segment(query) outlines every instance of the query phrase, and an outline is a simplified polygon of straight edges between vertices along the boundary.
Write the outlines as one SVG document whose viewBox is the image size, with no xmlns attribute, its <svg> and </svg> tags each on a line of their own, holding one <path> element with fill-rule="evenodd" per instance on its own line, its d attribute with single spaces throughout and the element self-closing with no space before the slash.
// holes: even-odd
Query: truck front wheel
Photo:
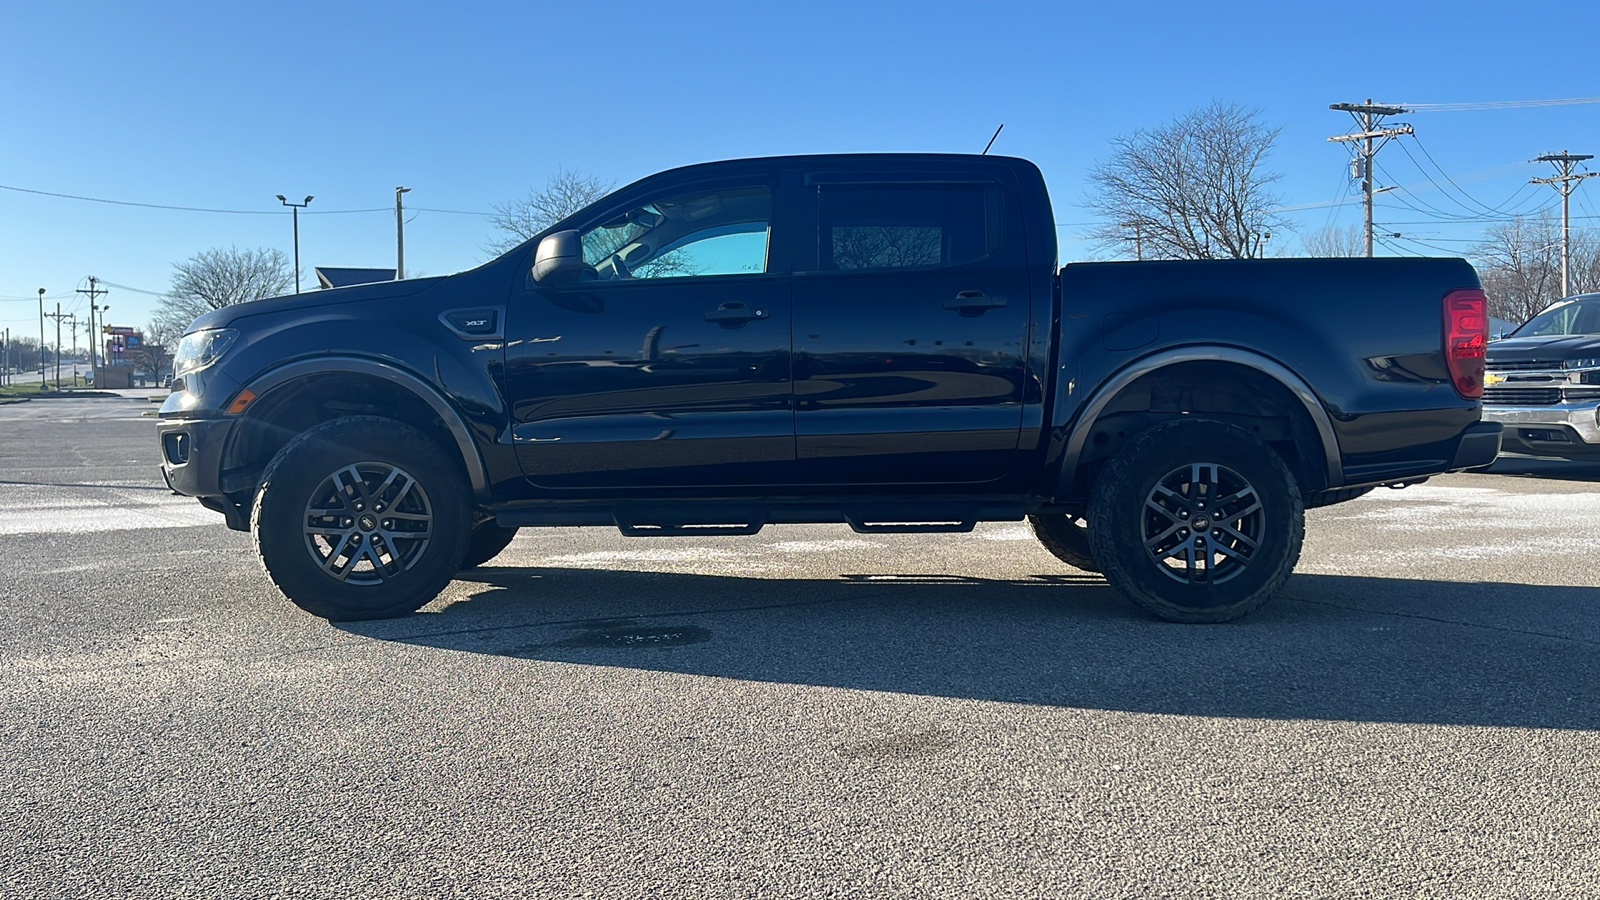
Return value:
<svg viewBox="0 0 1600 900">
<path fill-rule="evenodd" d="M 360 415 L 325 422 L 294 438 L 276 454 L 264 471 L 251 514 L 252 530 L 265 570 L 286 597 L 305 610 L 333 621 L 385 618 L 411 613 L 433 599 L 458 571 L 466 550 L 471 523 L 470 492 L 458 465 L 424 434 L 402 422 Z"/>
<path fill-rule="evenodd" d="M 1095 557 L 1111 585 L 1146 611 L 1169 622 L 1210 623 L 1233 620 L 1261 606 L 1283 587 L 1299 557 L 1304 535 L 1304 505 L 1295 478 L 1278 454 L 1247 430 L 1215 420 L 1183 418 L 1152 427 L 1139 435 L 1103 469 L 1091 493 L 1089 515 L 1096 527 L 1088 533 Z"/>
</svg>

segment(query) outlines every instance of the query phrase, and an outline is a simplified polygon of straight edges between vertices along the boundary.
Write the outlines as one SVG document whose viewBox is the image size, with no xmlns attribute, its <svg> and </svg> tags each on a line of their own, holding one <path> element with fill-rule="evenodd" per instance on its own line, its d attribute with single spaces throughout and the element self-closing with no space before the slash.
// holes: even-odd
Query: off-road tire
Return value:
<svg viewBox="0 0 1600 900">
<path fill-rule="evenodd" d="M 468 484 L 457 462 L 418 429 L 390 419 L 356 415 L 321 423 L 288 442 L 267 465 L 251 510 L 251 530 L 266 573 L 287 598 L 306 611 L 333 621 L 387 618 L 411 613 L 436 597 L 460 568 L 470 537 L 472 508 Z"/>
<path fill-rule="evenodd" d="M 1248 431 L 1220 421 L 1187 417 L 1157 425 L 1139 434 L 1102 470 L 1092 489 L 1088 517 L 1096 526 L 1088 532 L 1093 553 L 1109 583 L 1132 602 L 1162 620 L 1185 623 L 1214 623 L 1234 620 L 1260 607 L 1284 586 L 1298 559 L 1304 536 L 1304 506 L 1296 480 L 1278 453 Z M 1205 532 L 1185 527 L 1187 521 L 1199 522 Z"/>
<path fill-rule="evenodd" d="M 1065 514 L 1028 515 L 1028 521 L 1036 537 L 1044 547 L 1060 560 L 1068 565 L 1087 572 L 1100 573 L 1101 569 L 1093 555 L 1086 522 L 1078 517 Z"/>
<path fill-rule="evenodd" d="M 491 518 L 480 522 L 473 527 L 461 569 L 470 569 L 483 565 L 498 556 L 512 541 L 520 530 L 516 527 L 500 526 Z"/>
</svg>

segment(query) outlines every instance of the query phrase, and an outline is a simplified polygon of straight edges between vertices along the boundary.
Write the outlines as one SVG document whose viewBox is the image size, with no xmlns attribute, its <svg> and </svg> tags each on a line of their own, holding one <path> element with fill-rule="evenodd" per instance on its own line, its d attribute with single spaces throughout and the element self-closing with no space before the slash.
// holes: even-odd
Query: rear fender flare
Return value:
<svg viewBox="0 0 1600 900">
<path fill-rule="evenodd" d="M 1190 362 L 1228 362 L 1255 369 L 1274 379 L 1300 400 L 1315 427 L 1321 442 L 1326 466 L 1327 487 L 1331 489 L 1343 486 L 1341 455 L 1332 423 L 1326 410 L 1310 386 L 1289 368 L 1269 358 L 1239 348 L 1220 346 L 1191 346 L 1162 351 L 1139 360 L 1118 371 L 1100 385 L 1085 403 L 1077 424 L 1071 431 L 1062 454 L 1056 489 L 1057 498 L 1066 496 L 1073 484 L 1084 445 L 1098 417 L 1120 392 L 1139 378 L 1171 365 Z"/>
</svg>

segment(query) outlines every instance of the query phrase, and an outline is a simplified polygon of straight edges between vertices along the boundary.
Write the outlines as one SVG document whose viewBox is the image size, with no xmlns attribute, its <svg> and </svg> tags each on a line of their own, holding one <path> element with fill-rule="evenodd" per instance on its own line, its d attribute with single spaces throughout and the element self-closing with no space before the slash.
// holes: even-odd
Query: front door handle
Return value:
<svg viewBox="0 0 1600 900">
<path fill-rule="evenodd" d="M 728 328 L 740 327 L 752 320 L 767 319 L 769 314 L 767 310 L 758 308 L 752 308 L 743 303 L 737 302 L 728 302 L 720 305 L 717 309 L 704 314 L 704 319 L 709 322 L 717 322 Z"/>
<path fill-rule="evenodd" d="M 1000 308 L 1007 306 L 1007 300 L 1002 297 L 987 297 L 980 291 L 960 291 L 955 298 L 944 300 L 943 309 L 958 311 L 963 317 L 974 317 L 982 315 L 985 310 Z"/>
</svg>

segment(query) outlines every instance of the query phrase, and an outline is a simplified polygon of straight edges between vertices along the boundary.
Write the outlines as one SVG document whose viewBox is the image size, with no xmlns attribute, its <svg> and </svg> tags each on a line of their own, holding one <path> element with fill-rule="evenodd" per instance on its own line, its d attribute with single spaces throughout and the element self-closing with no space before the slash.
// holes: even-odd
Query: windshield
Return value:
<svg viewBox="0 0 1600 900">
<path fill-rule="evenodd" d="M 1600 297 L 1559 302 L 1534 317 L 1512 333 L 1511 337 L 1532 337 L 1600 334 Z"/>
</svg>

